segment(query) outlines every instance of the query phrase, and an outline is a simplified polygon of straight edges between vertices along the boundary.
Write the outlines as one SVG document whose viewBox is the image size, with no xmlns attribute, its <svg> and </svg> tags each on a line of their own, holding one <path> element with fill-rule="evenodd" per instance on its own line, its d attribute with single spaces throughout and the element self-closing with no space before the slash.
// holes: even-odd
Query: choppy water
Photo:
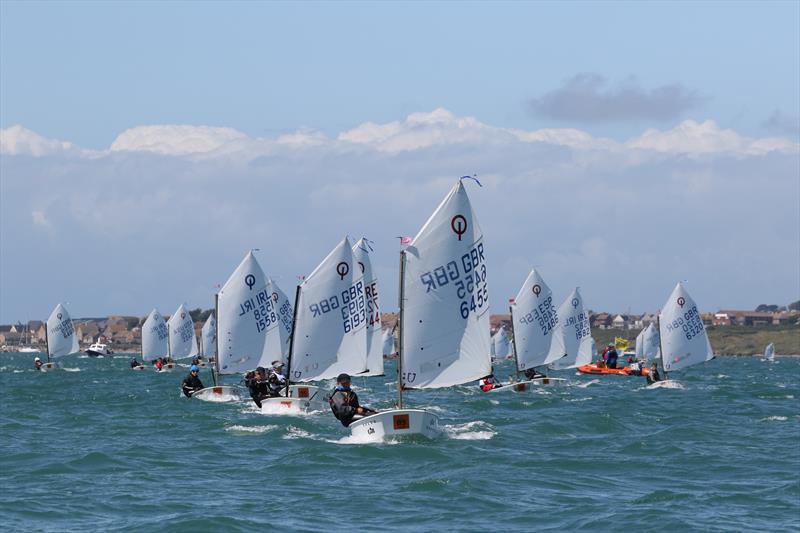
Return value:
<svg viewBox="0 0 800 533">
<path fill-rule="evenodd" d="M 65 358 L 65 371 L 41 373 L 31 370 L 31 354 L 1 354 L 0 359 L 0 519 L 3 530 L 244 531 L 271 528 L 287 530 L 500 530 L 747 530 L 798 531 L 800 523 L 800 360 L 780 358 L 775 364 L 749 358 L 721 358 L 674 375 L 683 388 L 647 390 L 641 378 L 581 376 L 562 371 L 572 386 L 539 390 L 528 394 L 484 395 L 471 386 L 407 394 L 409 406 L 436 406 L 446 433 L 438 440 L 375 445 L 349 443 L 348 432 L 327 412 L 303 417 L 265 416 L 249 404 L 215 404 L 180 398 L 179 386 L 186 369 L 160 374 L 130 371 L 127 359 Z M 389 376 L 356 380 L 361 398 L 378 407 L 389 407 L 394 389 Z"/>
</svg>

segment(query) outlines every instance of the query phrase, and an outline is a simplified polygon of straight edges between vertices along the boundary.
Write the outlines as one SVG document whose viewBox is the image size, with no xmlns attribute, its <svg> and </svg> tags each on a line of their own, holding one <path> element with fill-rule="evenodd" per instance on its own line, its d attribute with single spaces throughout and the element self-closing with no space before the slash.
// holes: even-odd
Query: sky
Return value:
<svg viewBox="0 0 800 533">
<path fill-rule="evenodd" d="M 484 187 L 467 186 L 486 238 L 493 312 L 500 313 L 535 266 L 560 299 L 577 285 L 591 309 L 640 312 L 657 310 L 680 279 L 703 309 L 752 308 L 762 303 L 784 304 L 800 299 L 800 2 L 621 3 L 416 3 L 0 2 L 0 323 L 46 317 L 59 300 L 67 302 L 73 316 L 146 315 L 154 306 L 169 314 L 180 304 L 211 308 L 215 285 L 223 283 L 251 247 L 264 268 L 290 293 L 299 275 L 309 274 L 345 234 L 373 239 L 384 310 L 396 309 L 398 235 L 414 235 L 460 175 L 476 174 Z"/>
</svg>

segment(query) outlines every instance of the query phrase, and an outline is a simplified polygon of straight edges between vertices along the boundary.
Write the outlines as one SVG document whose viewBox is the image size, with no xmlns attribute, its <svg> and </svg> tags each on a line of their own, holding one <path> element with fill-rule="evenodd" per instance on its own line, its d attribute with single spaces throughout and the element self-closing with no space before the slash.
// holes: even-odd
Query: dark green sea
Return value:
<svg viewBox="0 0 800 533">
<path fill-rule="evenodd" d="M 298 417 L 262 415 L 252 404 L 216 404 L 181 398 L 178 387 L 187 369 L 162 374 L 130 371 L 127 357 L 99 359 L 71 356 L 63 360 L 63 370 L 43 374 L 32 370 L 33 354 L 0 354 L 0 528 L 4 531 L 325 531 L 336 530 L 479 531 L 583 530 L 632 531 L 722 530 L 799 531 L 800 519 L 800 359 L 782 358 L 771 364 L 755 358 L 720 358 L 673 375 L 682 388 L 647 389 L 642 378 L 579 376 L 572 371 L 559 372 L 571 385 L 561 388 L 543 388 L 527 394 L 482 394 L 475 386 L 407 393 L 407 406 L 430 406 L 438 411 L 445 432 L 439 440 L 366 445 L 350 443 L 347 431 L 327 412 Z M 394 396 L 391 362 L 384 377 L 355 379 L 362 402 L 388 408 Z M 208 384 L 212 377 L 204 370 L 200 377 Z M 510 365 L 497 373 L 507 377 Z"/>
</svg>

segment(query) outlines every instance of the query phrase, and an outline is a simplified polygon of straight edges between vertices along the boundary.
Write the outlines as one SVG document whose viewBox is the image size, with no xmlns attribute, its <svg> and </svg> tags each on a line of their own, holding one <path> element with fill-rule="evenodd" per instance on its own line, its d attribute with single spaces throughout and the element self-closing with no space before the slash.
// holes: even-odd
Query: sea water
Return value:
<svg viewBox="0 0 800 533">
<path fill-rule="evenodd" d="M 0 522 L 4 531 L 251 531 L 255 529 L 306 530 L 405 531 L 656 530 L 747 530 L 798 531 L 800 523 L 800 359 L 782 358 L 771 364 L 755 358 L 721 358 L 671 375 L 677 385 L 648 389 L 643 378 L 577 375 L 572 370 L 552 374 L 568 379 L 568 386 L 536 388 L 528 393 L 481 393 L 475 385 L 405 393 L 407 406 L 431 408 L 439 415 L 444 432 L 440 439 L 378 444 L 356 443 L 328 411 L 296 417 L 263 414 L 251 403 L 208 403 L 182 397 L 178 388 L 187 368 L 164 373 L 130 371 L 127 359 L 66 357 L 60 370 L 42 374 L 32 369 L 32 354 L 0 354 Z M 387 408 L 394 400 L 393 363 L 387 363 L 387 376 L 353 379 L 363 404 Z M 505 379 L 512 369 L 505 362 L 495 374 Z M 201 380 L 212 383 L 208 370 L 201 370 Z"/>
</svg>

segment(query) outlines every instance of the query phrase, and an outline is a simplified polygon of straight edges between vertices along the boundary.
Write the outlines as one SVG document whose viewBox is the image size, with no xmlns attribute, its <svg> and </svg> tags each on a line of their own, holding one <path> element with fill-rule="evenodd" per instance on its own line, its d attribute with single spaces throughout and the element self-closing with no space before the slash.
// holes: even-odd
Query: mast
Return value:
<svg viewBox="0 0 800 533">
<path fill-rule="evenodd" d="M 219 351 L 219 335 L 218 302 L 218 293 L 215 293 L 215 303 L 214 307 L 215 311 L 215 341 L 214 339 L 215 347 L 215 362 L 212 368 L 212 377 L 215 387 L 217 384 L 217 376 L 215 375 L 219 373 L 219 362 L 220 358 Z M 216 366 L 216 372 L 214 371 Z"/>
<path fill-rule="evenodd" d="M 287 359 L 286 393 L 286 397 L 289 397 L 290 393 L 291 373 L 291 367 L 294 345 L 294 341 L 299 300 L 301 292 L 301 284 L 298 284 L 296 289 L 295 304 L 294 302 L 292 325 L 292 330 L 289 341 L 289 351 Z"/>
<path fill-rule="evenodd" d="M 403 409 L 403 400 L 402 367 L 403 345 L 403 331 L 404 301 L 405 299 L 404 294 L 405 256 L 406 252 L 404 250 L 400 252 L 400 260 L 399 301 L 398 334 L 397 380 L 398 404 L 399 409 Z"/>
<path fill-rule="evenodd" d="M 660 312 L 657 316 L 657 325 L 659 337 L 659 349 L 661 361 L 662 370 L 664 373 L 664 377 L 666 381 L 669 378 L 666 369 L 664 365 L 664 354 L 661 337 L 660 322 Z"/>
<path fill-rule="evenodd" d="M 511 328 L 512 338 L 514 342 L 512 344 L 512 351 L 514 359 L 515 367 L 515 371 L 518 378 L 520 372 L 518 364 L 518 359 L 516 347 L 516 341 L 515 343 L 516 336 L 514 328 L 513 310 L 513 306 L 509 303 L 509 310 L 511 322 Z"/>
</svg>

